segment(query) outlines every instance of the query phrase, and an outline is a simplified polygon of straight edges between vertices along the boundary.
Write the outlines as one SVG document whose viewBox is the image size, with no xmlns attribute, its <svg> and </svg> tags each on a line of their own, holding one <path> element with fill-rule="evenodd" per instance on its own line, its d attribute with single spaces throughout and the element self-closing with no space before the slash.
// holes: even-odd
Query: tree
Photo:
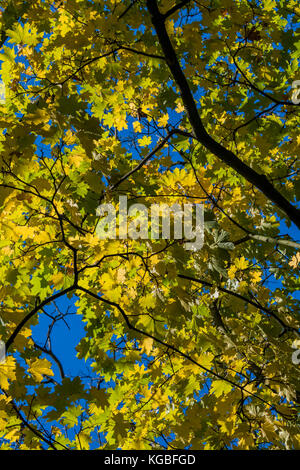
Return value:
<svg viewBox="0 0 300 470">
<path fill-rule="evenodd" d="M 0 426 L 2 449 L 117 449 L 185 448 L 200 449 L 299 449 L 298 407 L 299 391 L 297 349 L 299 345 L 299 301 L 294 294 L 299 286 L 299 162 L 295 153 L 300 142 L 297 129 L 299 105 L 291 88 L 298 71 L 299 41 L 295 30 L 300 11 L 296 0 L 160 0 L 102 1 L 74 0 L 24 2 L 17 0 L 1 1 L 2 80 L 5 85 L 5 101 L 1 103 L 1 229 L 0 252 L 1 286 L 1 337 L 6 345 L 6 359 L 0 366 Z M 185 239 L 99 239 L 97 207 L 101 204 L 112 204 L 118 210 L 119 196 L 126 195 L 130 205 L 201 203 L 204 208 L 204 245 L 199 251 L 185 249 Z M 46 342 L 32 336 L 32 329 L 60 299 L 68 298 L 85 323 L 86 335 L 77 346 L 78 357 L 93 360 L 94 381 L 65 375 L 63 357 L 58 358 L 51 346 L 51 328 Z M 63 310 L 52 317 L 54 323 L 69 313 Z"/>
</svg>

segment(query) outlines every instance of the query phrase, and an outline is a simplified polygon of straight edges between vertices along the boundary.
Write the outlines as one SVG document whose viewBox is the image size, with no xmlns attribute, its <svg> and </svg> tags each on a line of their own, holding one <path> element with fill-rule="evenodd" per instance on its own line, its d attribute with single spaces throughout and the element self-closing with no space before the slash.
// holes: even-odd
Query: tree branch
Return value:
<svg viewBox="0 0 300 470">
<path fill-rule="evenodd" d="M 113 190 L 117 188 L 122 182 L 126 180 L 133 174 L 144 166 L 151 157 L 155 155 L 155 153 L 159 151 L 172 136 L 173 135 L 179 132 L 175 129 L 172 129 L 165 138 L 161 139 L 154 149 L 134 168 L 127 173 L 123 176 L 114 184 L 110 187 L 110 190 Z"/>
<path fill-rule="evenodd" d="M 18 407 L 14 401 L 15 400 L 11 400 L 11 404 L 18 417 L 26 428 L 27 428 L 35 435 L 44 442 L 50 447 L 54 450 L 57 450 L 52 441 L 46 437 L 25 419 L 22 414 Z M 1 390 L 6 397 L 9 398 L 9 395 L 3 390 Z M 65 449 L 67 449 L 66 447 L 62 445 Z"/>
<path fill-rule="evenodd" d="M 97 300 L 117 309 L 121 314 L 127 324 L 128 328 L 142 335 L 152 339 L 156 342 L 164 346 L 169 350 L 173 351 L 199 367 L 205 371 L 209 374 L 220 380 L 224 381 L 239 389 L 243 392 L 247 383 L 243 386 L 233 381 L 202 365 L 191 357 L 176 347 L 172 345 L 167 343 L 159 338 L 136 327 L 130 323 L 128 316 L 120 305 L 117 303 L 104 298 L 83 287 L 78 286 L 78 290 L 84 292 Z M 246 393 L 256 398 L 268 406 L 272 407 L 273 406 L 261 397 L 250 391 L 246 389 Z"/>
<path fill-rule="evenodd" d="M 165 56 L 167 64 L 174 79 L 178 87 L 194 134 L 197 140 L 228 166 L 235 170 L 249 182 L 258 189 L 284 213 L 300 230 L 300 210 L 291 204 L 269 181 L 265 175 L 258 173 L 238 158 L 235 154 L 213 139 L 207 132 L 198 113 L 197 107 L 185 76 L 180 65 L 176 54 L 165 27 L 164 17 L 159 11 L 156 0 L 147 0 L 147 7 L 150 14 L 152 23 L 157 34 L 159 42 Z"/>
</svg>

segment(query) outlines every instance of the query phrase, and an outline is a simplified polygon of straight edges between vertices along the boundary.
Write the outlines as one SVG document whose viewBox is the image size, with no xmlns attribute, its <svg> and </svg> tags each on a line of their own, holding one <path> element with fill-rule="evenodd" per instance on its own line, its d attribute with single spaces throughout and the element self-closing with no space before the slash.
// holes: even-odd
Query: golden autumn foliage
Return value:
<svg viewBox="0 0 300 470">
<path fill-rule="evenodd" d="M 299 34 L 295 31 L 300 12 L 297 0 L 224 0 L 182 1 L 172 0 L 94 1 L 84 0 L 38 1 L 5 0 L 1 1 L 1 77 L 6 97 L 0 101 L 0 291 L 1 295 L 0 338 L 6 345 L 6 358 L 0 365 L 0 443 L 2 449 L 186 449 L 299 449 L 299 366 L 295 353 L 299 347 L 299 254 L 299 142 L 299 105 L 291 90 L 299 69 Z M 118 209 L 119 195 L 127 195 L 129 204 L 204 204 L 204 245 L 199 251 L 185 250 L 184 239 L 99 239 L 96 232 L 98 204 L 109 203 Z M 58 357 L 51 342 L 56 329 L 49 329 L 46 342 L 31 331 L 65 299 L 83 319 L 85 334 L 77 346 L 77 357 L 90 362 L 90 377 L 67 375 L 63 357 Z M 68 312 L 55 310 L 51 322 L 63 321 Z"/>
</svg>

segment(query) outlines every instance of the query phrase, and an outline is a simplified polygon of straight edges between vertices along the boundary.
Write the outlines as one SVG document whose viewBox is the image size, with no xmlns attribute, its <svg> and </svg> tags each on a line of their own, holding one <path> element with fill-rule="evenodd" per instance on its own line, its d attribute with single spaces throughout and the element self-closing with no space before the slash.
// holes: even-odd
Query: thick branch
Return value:
<svg viewBox="0 0 300 470">
<path fill-rule="evenodd" d="M 260 191 L 280 209 L 284 212 L 287 217 L 296 224 L 300 230 L 300 210 L 293 206 L 269 181 L 265 175 L 258 173 L 242 161 L 232 152 L 224 147 L 210 136 L 205 129 L 197 109 L 197 107 L 185 76 L 183 72 L 165 27 L 164 16 L 159 11 L 156 0 L 147 0 L 147 4 L 148 10 L 151 16 L 152 23 L 158 36 L 159 42 L 165 56 L 167 64 L 178 87 L 194 134 L 198 141 L 204 145 L 207 149 L 227 165 L 236 171 Z"/>
</svg>

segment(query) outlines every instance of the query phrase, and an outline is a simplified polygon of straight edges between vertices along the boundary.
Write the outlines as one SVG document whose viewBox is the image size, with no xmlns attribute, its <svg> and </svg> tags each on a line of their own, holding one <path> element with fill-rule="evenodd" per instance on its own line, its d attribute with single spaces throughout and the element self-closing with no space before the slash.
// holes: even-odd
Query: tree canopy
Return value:
<svg viewBox="0 0 300 470">
<path fill-rule="evenodd" d="M 300 45 L 297 31 L 300 9 L 297 0 L 82 0 L 38 1 L 1 0 L 1 78 L 6 93 L 0 104 L 0 262 L 1 280 L 0 337 L 6 346 L 6 357 L 0 365 L 0 441 L 2 449 L 239 449 L 299 449 L 299 307 L 300 225 L 299 142 L 299 102 L 293 82 L 298 78 Z M 99 204 L 111 204 L 118 209 L 119 195 L 127 196 L 129 204 L 204 204 L 204 246 L 199 250 L 185 250 L 184 239 L 100 239 L 97 234 Z M 92 360 L 90 377 L 71 377 L 65 372 L 64 358 L 52 348 L 53 327 L 38 339 L 31 331 L 46 316 L 54 323 L 65 320 L 69 309 L 59 310 L 57 302 L 66 299 L 83 318 L 85 334 L 76 348 L 79 359 Z"/>
</svg>

